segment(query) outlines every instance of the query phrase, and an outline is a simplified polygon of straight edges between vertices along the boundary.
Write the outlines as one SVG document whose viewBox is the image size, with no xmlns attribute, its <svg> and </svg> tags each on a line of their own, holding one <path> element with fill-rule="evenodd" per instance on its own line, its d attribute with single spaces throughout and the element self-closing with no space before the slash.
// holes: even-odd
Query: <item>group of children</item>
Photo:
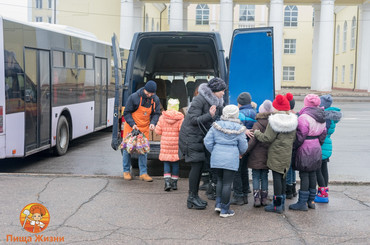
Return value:
<svg viewBox="0 0 370 245">
<path fill-rule="evenodd" d="M 291 93 L 284 95 L 277 95 L 273 101 L 266 100 L 258 107 L 258 114 L 250 93 L 244 92 L 239 95 L 237 100 L 238 106 L 230 105 L 224 106 L 220 120 L 213 123 L 204 140 L 205 147 L 211 154 L 211 167 L 217 171 L 217 182 L 215 211 L 220 212 L 221 217 L 234 216 L 234 211 L 230 209 L 230 204 L 242 205 L 248 203 L 249 182 L 248 168 L 252 168 L 252 180 L 254 203 L 255 207 L 265 206 L 265 211 L 281 213 L 285 210 L 285 198 L 290 199 L 297 194 L 295 186 L 295 170 L 299 170 L 300 182 L 300 189 L 298 193 L 298 202 L 289 206 L 289 209 L 306 211 L 310 208 L 315 209 L 315 202 L 328 203 L 328 173 L 327 164 L 332 151 L 331 135 L 334 131 L 336 123 L 340 120 L 342 115 L 339 108 L 331 107 L 332 101 L 331 95 L 318 96 L 313 94 L 306 95 L 304 99 L 304 107 L 297 113 L 293 111 L 295 102 Z M 176 190 L 179 173 L 178 139 L 180 130 L 184 117 L 178 110 L 178 101 L 170 100 L 167 110 L 162 113 L 155 130 L 157 134 L 162 135 L 159 159 L 164 162 L 164 169 L 165 191 Z M 268 171 L 272 170 L 273 182 L 273 202 L 268 205 Z M 232 189 L 234 194 L 230 201 Z M 316 182 L 319 186 L 316 192 Z"/>
</svg>

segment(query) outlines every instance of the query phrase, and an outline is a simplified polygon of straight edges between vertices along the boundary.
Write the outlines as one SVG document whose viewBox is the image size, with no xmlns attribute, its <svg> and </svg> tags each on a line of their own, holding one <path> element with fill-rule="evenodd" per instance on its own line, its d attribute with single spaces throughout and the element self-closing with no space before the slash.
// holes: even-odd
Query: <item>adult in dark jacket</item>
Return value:
<svg viewBox="0 0 370 245">
<path fill-rule="evenodd" d="M 190 208 L 202 209 L 206 208 L 207 202 L 199 198 L 198 193 L 200 180 L 203 166 L 205 161 L 209 161 L 209 153 L 207 157 L 203 140 L 207 132 L 211 127 L 212 123 L 222 115 L 224 90 L 226 89 L 226 84 L 221 78 L 213 78 L 208 83 L 200 84 L 198 91 L 199 92 L 198 96 L 194 97 L 190 107 L 181 127 L 179 137 L 179 153 L 180 159 L 185 157 L 185 162 L 191 163 L 191 169 L 189 175 L 189 194 L 187 202 Z"/>
<path fill-rule="evenodd" d="M 134 129 L 139 129 L 149 140 L 149 132 L 154 130 L 159 118 L 160 114 L 160 103 L 159 98 L 155 95 L 156 89 L 156 83 L 150 79 L 145 85 L 145 86 L 129 96 L 125 106 L 124 115 L 125 120 L 123 137 L 125 137 Z M 140 154 L 138 158 L 139 163 L 140 175 L 140 179 L 148 182 L 152 182 L 152 178 L 147 174 L 147 154 Z M 125 180 L 131 180 L 132 176 L 130 175 L 131 155 L 125 150 L 123 150 L 123 175 Z"/>
<path fill-rule="evenodd" d="M 253 194 L 254 198 L 254 207 L 265 206 L 267 205 L 268 187 L 268 173 L 267 160 L 269 143 L 258 142 L 255 138 L 251 138 L 248 143 L 248 154 L 247 167 L 252 169 Z M 265 132 L 268 123 L 268 119 L 273 111 L 272 101 L 266 99 L 259 108 L 259 112 L 256 116 L 257 123 L 256 121 L 251 129 L 258 130 L 263 133 Z"/>
<path fill-rule="evenodd" d="M 321 148 L 326 136 L 326 127 L 324 111 L 322 108 L 319 108 L 320 103 L 320 99 L 317 95 L 311 94 L 307 94 L 304 100 L 304 108 L 299 112 L 297 132 L 297 139 L 294 145 L 295 153 L 295 161 L 293 167 L 294 169 L 299 170 L 300 180 L 301 178 L 298 202 L 289 206 L 289 209 L 304 211 L 306 211 L 310 208 L 315 208 L 314 200 L 316 195 L 316 170 L 321 167 L 321 161 L 322 153 Z"/>
</svg>

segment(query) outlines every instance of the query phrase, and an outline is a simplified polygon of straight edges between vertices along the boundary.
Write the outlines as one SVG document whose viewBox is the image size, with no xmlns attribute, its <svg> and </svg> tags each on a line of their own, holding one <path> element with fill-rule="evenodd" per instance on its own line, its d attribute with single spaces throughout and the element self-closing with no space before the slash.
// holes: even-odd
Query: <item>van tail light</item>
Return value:
<svg viewBox="0 0 370 245">
<path fill-rule="evenodd" d="M 3 117 L 4 119 L 3 112 L 3 106 L 0 106 L 0 133 L 3 133 Z"/>
</svg>

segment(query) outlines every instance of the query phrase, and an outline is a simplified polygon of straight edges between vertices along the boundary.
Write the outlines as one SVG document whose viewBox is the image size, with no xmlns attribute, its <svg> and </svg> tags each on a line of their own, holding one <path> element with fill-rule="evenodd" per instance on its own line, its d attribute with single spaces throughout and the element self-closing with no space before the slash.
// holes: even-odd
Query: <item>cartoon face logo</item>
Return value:
<svg viewBox="0 0 370 245">
<path fill-rule="evenodd" d="M 22 209 L 22 210 L 20 214 L 20 222 L 23 228 L 27 231 L 33 233 L 38 233 L 46 229 L 50 221 L 50 215 L 47 209 L 42 205 L 38 203 L 32 203 L 27 205 Z"/>
</svg>

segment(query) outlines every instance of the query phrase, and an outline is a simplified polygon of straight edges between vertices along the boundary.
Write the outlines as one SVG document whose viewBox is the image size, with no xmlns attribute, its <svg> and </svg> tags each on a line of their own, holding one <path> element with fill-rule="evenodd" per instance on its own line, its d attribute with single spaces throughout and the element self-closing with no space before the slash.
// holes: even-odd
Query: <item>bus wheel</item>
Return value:
<svg viewBox="0 0 370 245">
<path fill-rule="evenodd" d="M 65 116 L 60 116 L 57 126 L 56 136 L 56 140 L 55 153 L 60 156 L 65 154 L 67 152 L 69 144 L 69 127 L 67 119 L 66 120 Z"/>
</svg>

